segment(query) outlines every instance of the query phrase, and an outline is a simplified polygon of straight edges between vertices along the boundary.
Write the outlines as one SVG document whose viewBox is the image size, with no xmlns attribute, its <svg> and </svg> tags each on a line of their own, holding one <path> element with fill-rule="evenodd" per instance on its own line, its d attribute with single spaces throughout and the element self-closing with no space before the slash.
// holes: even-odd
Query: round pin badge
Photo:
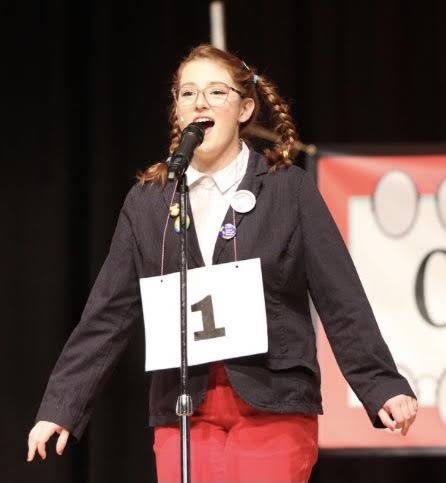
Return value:
<svg viewBox="0 0 446 483">
<path fill-rule="evenodd" d="M 234 238 L 237 232 L 236 228 L 233 224 L 227 223 L 229 224 L 224 224 L 221 228 L 219 232 L 219 236 L 224 239 L 228 240 Z"/>
<path fill-rule="evenodd" d="M 178 215 L 174 222 L 174 226 L 175 232 L 179 234 L 180 232 L 180 218 Z M 189 229 L 190 223 L 190 219 L 188 215 L 186 215 L 186 229 Z"/>
<path fill-rule="evenodd" d="M 169 208 L 169 215 L 172 217 L 176 217 L 179 215 L 180 211 L 180 207 L 179 203 L 174 203 L 176 204 L 172 204 Z"/>
<path fill-rule="evenodd" d="M 231 206 L 236 212 L 241 213 L 246 213 L 250 211 L 254 208 L 256 203 L 256 199 L 253 193 L 247 190 L 240 190 L 235 192 L 231 200 Z"/>
</svg>

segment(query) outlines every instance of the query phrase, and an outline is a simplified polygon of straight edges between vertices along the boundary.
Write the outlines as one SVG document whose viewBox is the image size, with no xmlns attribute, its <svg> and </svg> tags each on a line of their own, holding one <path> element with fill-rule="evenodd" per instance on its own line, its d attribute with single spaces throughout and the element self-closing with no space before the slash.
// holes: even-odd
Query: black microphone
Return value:
<svg viewBox="0 0 446 483">
<path fill-rule="evenodd" d="M 182 132 L 180 142 L 178 147 L 171 157 L 168 169 L 168 180 L 171 181 L 182 176 L 187 168 L 192 157 L 194 151 L 203 141 L 205 133 L 206 122 L 191 122 Z"/>
</svg>

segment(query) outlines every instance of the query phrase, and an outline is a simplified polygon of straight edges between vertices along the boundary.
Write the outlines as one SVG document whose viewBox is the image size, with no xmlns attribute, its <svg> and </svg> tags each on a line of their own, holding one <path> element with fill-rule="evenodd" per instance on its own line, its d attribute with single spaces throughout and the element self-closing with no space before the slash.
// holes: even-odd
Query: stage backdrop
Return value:
<svg viewBox="0 0 446 483">
<path fill-rule="evenodd" d="M 406 437 L 384 430 L 377 430 L 372 427 L 360 403 L 341 375 L 321 325 L 318 320 L 318 347 L 323 379 L 323 392 L 325 415 L 320 420 L 320 448 L 414 447 L 419 448 L 444 446 L 446 441 L 446 166 L 446 155 L 427 149 L 431 154 L 354 155 L 329 152 L 320 154 L 314 166 L 320 189 L 349 249 L 375 314 L 379 327 L 401 373 L 408 379 L 418 398 L 420 408 L 416 423 Z"/>
</svg>

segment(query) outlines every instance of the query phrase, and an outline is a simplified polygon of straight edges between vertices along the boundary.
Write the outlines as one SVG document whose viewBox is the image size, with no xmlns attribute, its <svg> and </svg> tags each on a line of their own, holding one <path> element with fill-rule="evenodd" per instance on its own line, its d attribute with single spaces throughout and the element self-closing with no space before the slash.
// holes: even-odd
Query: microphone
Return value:
<svg viewBox="0 0 446 483">
<path fill-rule="evenodd" d="M 192 122 L 183 130 L 178 148 L 171 157 L 168 168 L 168 173 L 167 177 L 169 181 L 171 181 L 182 176 L 187 168 L 192 157 L 194 151 L 203 141 L 205 132 L 205 128 L 208 122 Z"/>
</svg>

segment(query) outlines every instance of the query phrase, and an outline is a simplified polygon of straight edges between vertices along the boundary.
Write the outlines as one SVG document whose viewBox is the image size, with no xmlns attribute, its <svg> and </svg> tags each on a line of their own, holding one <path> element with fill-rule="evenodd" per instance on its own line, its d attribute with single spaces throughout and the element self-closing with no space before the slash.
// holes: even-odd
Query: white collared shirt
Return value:
<svg viewBox="0 0 446 483">
<path fill-rule="evenodd" d="M 212 260 L 214 249 L 218 234 L 230 205 L 231 200 L 247 169 L 249 154 L 249 150 L 246 144 L 242 141 L 242 149 L 235 159 L 228 165 L 222 169 L 210 175 L 201 172 L 189 165 L 187 172 L 187 179 L 189 187 L 189 195 L 198 241 L 205 265 L 212 265 Z"/>
</svg>

